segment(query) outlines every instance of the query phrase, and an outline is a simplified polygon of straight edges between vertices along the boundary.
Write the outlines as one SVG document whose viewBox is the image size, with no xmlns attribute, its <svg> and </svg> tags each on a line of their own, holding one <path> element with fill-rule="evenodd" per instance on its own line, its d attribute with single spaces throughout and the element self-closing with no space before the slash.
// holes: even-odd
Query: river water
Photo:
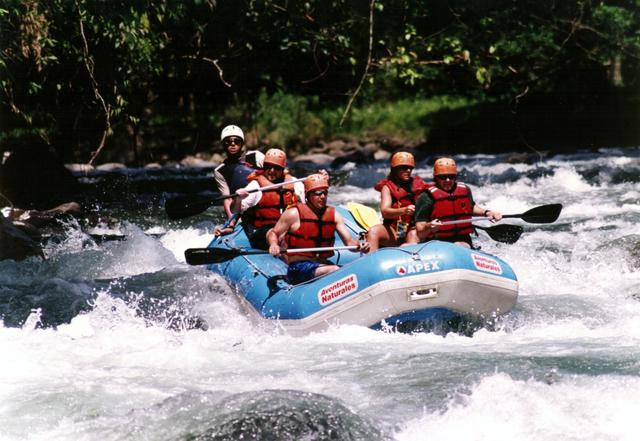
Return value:
<svg viewBox="0 0 640 441">
<path fill-rule="evenodd" d="M 82 177 L 92 209 L 105 218 L 89 234 L 75 222 L 65 223 L 65 232 L 46 244 L 47 261 L 0 262 L 0 441 L 37 440 L 158 440 L 311 439 L 478 440 L 637 440 L 640 403 L 640 149 L 609 149 L 546 157 L 531 164 L 508 164 L 503 156 L 458 156 L 462 179 L 473 187 L 475 201 L 506 213 L 520 213 L 540 204 L 561 203 L 565 206 L 558 221 L 551 225 L 522 224 L 526 233 L 513 245 L 496 243 L 481 232 L 476 244 L 512 264 L 521 284 L 516 309 L 492 323 L 448 323 L 409 333 L 344 326 L 304 337 L 291 338 L 274 325 L 259 326 L 249 322 L 227 284 L 204 268 L 186 265 L 182 254 L 185 248 L 207 245 L 214 225 L 222 219 L 220 207 L 188 219 L 169 222 L 162 211 L 163 201 L 171 195 L 171 182 L 196 191 L 207 185 L 207 170 L 132 170 Z M 362 165 L 348 164 L 332 172 L 339 178 L 330 195 L 330 203 L 360 202 L 375 206 L 378 194 L 370 187 L 385 171 L 385 164 Z M 95 241 L 100 230 L 124 235 L 123 240 Z M 431 173 L 425 162 L 415 172 L 427 179 Z"/>
</svg>

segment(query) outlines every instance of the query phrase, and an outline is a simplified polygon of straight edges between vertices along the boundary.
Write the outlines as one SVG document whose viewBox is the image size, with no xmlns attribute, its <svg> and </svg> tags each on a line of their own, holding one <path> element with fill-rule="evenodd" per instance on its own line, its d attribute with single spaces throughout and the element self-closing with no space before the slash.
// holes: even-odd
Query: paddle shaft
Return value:
<svg viewBox="0 0 640 441">
<path fill-rule="evenodd" d="M 523 231 L 521 226 L 506 224 L 502 224 L 486 227 L 474 224 L 472 224 L 473 227 L 484 231 L 495 241 L 512 244 L 518 240 Z M 454 225 L 458 224 L 469 223 L 469 219 L 465 220 L 459 220 L 442 222 L 440 225 Z"/>
<path fill-rule="evenodd" d="M 268 251 L 252 249 L 205 248 L 190 248 L 185 251 L 185 258 L 187 263 L 191 265 L 213 264 L 220 263 L 233 259 L 240 256 L 251 255 L 269 255 Z M 357 250 L 359 246 L 339 246 L 337 247 L 328 247 L 306 248 L 287 250 L 281 250 L 288 254 L 293 254 L 303 252 L 317 252 L 326 251 L 349 250 Z"/>
<path fill-rule="evenodd" d="M 474 219 L 460 219 L 462 220 L 457 220 L 441 222 L 440 225 L 446 226 L 447 225 L 455 225 L 460 224 L 469 223 Z M 479 219 L 483 219 L 485 218 L 481 218 Z"/>
<path fill-rule="evenodd" d="M 276 189 L 286 185 L 291 184 L 298 182 L 301 182 L 307 179 L 307 177 L 303 178 L 299 178 L 274 184 L 267 186 L 254 189 L 247 190 L 248 193 L 253 193 L 261 191 L 266 191 Z M 220 196 L 214 199 L 216 201 L 231 198 L 238 196 L 237 192 L 228 195 Z"/>
<path fill-rule="evenodd" d="M 184 195 L 175 197 L 168 200 L 165 205 L 165 209 L 167 214 L 170 219 L 180 219 L 202 213 L 215 203 L 225 199 L 234 198 L 238 196 L 237 191 L 235 193 L 228 195 L 214 197 L 199 195 Z M 306 178 L 300 178 L 259 188 L 247 190 L 249 194 L 252 193 L 267 190 L 272 190 L 290 184 L 306 180 Z"/>
<path fill-rule="evenodd" d="M 529 223 L 552 223 L 556 221 L 559 216 L 562 209 L 562 204 L 548 204 L 530 209 L 523 213 L 517 214 L 508 214 L 502 215 L 502 219 L 513 218 L 519 218 Z M 458 221 L 453 221 L 443 222 L 443 225 L 453 225 L 457 223 L 464 223 L 469 221 L 467 220 L 460 220 Z M 488 215 L 487 216 L 473 217 L 473 220 L 482 219 L 489 219 Z"/>
<path fill-rule="evenodd" d="M 305 248 L 301 248 L 282 250 L 288 254 L 293 254 L 307 252 L 320 252 L 327 251 L 350 250 L 356 250 L 360 247 L 354 245 L 352 246 L 347 246 L 325 247 Z"/>
</svg>

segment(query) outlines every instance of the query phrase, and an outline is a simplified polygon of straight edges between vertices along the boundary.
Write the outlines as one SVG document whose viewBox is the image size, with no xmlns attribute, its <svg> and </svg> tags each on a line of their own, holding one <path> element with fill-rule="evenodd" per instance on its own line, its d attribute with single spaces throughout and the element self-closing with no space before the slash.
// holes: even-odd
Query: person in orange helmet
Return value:
<svg viewBox="0 0 640 441">
<path fill-rule="evenodd" d="M 502 214 L 497 211 L 491 210 L 476 204 L 473 199 L 471 190 L 466 184 L 457 181 L 457 166 L 454 160 L 450 158 L 441 158 L 435 161 L 433 171 L 435 185 L 419 197 L 416 206 L 416 231 L 421 242 L 434 239 L 452 242 L 465 247 L 473 248 L 471 233 L 475 232 L 471 222 L 473 216 L 485 216 L 494 222 L 502 219 Z M 464 222 L 452 225 L 443 225 L 448 221 L 460 221 Z"/>
<path fill-rule="evenodd" d="M 340 213 L 336 211 L 334 207 L 327 204 L 329 182 L 327 172 L 309 175 L 304 184 L 306 197 L 306 203 L 300 203 L 291 209 L 284 212 L 274 227 L 268 231 L 267 238 L 269 245 L 269 253 L 274 256 L 279 256 L 282 252 L 279 242 L 284 238 L 290 251 L 299 248 L 333 247 L 336 231 L 346 246 L 357 246 L 359 251 L 368 252 L 369 246 L 367 242 L 360 243 L 351 236 Z M 288 253 L 288 270 L 287 277 L 290 283 L 298 284 L 337 270 L 340 267 L 326 260 L 333 255 L 333 251 Z"/>
<path fill-rule="evenodd" d="M 412 176 L 412 172 L 415 166 L 415 160 L 413 154 L 406 152 L 395 152 L 390 159 L 391 170 L 388 177 L 378 182 L 374 188 L 381 193 L 380 211 L 383 218 L 383 224 L 378 224 L 369 229 L 367 236 L 371 251 L 375 251 L 381 246 L 400 246 L 419 242 L 418 236 L 415 229 L 414 215 L 416 202 L 421 193 L 428 188 L 428 184 L 419 177 Z"/>
<path fill-rule="evenodd" d="M 275 225 L 283 212 L 288 208 L 304 200 L 304 187 L 302 182 L 293 182 L 278 188 L 264 191 L 256 191 L 263 187 L 295 180 L 290 174 L 286 167 L 287 155 L 282 149 L 272 148 L 265 153 L 263 161 L 263 169 L 251 173 L 248 177 L 249 185 L 236 191 L 237 195 L 231 207 L 232 213 L 241 213 L 242 225 L 252 247 L 266 250 L 268 246 L 265 237 L 268 230 Z M 228 234 L 233 231 L 231 227 L 231 231 L 218 229 L 213 234 L 220 235 Z"/>
</svg>

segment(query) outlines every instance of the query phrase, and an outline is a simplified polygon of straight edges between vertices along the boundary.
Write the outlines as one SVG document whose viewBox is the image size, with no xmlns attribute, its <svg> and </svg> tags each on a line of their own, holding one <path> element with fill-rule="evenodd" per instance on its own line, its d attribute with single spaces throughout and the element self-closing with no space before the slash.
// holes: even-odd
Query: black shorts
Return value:
<svg viewBox="0 0 640 441">
<path fill-rule="evenodd" d="M 468 244 L 473 249 L 473 245 L 472 240 L 470 234 L 465 234 L 467 235 L 459 235 L 442 238 L 436 238 L 434 239 L 453 243 L 458 242 L 464 242 Z"/>
<path fill-rule="evenodd" d="M 266 238 L 266 233 L 274 226 L 265 226 L 257 228 L 243 223 L 243 227 L 248 238 L 251 246 L 258 249 L 267 250 L 269 249 L 269 245 Z"/>
</svg>

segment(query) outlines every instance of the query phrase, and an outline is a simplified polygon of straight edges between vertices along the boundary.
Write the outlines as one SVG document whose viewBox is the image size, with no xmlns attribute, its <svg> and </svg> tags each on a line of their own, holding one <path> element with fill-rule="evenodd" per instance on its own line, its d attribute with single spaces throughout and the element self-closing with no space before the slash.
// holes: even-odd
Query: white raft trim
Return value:
<svg viewBox="0 0 640 441">
<path fill-rule="evenodd" d="M 418 310 L 440 308 L 450 310 L 458 313 L 487 319 L 510 311 L 516 303 L 518 292 L 518 281 L 466 269 L 454 269 L 431 273 L 425 273 L 382 281 L 366 288 L 352 296 L 332 304 L 305 318 L 292 320 L 272 319 L 262 316 L 240 292 L 236 292 L 241 303 L 253 321 L 258 323 L 275 322 L 292 335 L 302 335 L 325 330 L 331 326 L 343 324 L 352 324 L 370 327 L 390 317 Z M 289 295 L 296 295 L 295 290 Z"/>
</svg>

